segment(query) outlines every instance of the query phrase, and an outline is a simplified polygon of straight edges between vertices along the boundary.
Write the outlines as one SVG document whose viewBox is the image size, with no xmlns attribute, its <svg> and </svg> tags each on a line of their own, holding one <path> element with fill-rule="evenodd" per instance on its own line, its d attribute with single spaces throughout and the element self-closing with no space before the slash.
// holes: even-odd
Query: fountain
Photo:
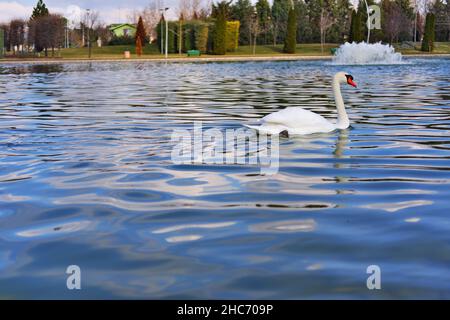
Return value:
<svg viewBox="0 0 450 320">
<path fill-rule="evenodd" d="M 371 14 L 376 11 L 377 6 L 368 6 L 366 0 L 364 0 L 367 10 L 367 42 L 351 43 L 346 42 L 337 49 L 333 58 L 333 64 L 340 65 L 356 65 L 379 64 L 402 64 L 402 56 L 400 53 L 396 53 L 394 48 L 390 45 L 385 45 L 380 42 L 372 44 L 370 42 L 370 29 L 379 28 L 380 21 L 372 25 L 371 20 L 374 19 Z"/>
<path fill-rule="evenodd" d="M 364 42 L 356 43 L 350 43 L 346 42 L 337 49 L 333 59 L 333 64 L 340 65 L 355 65 L 378 64 L 402 64 L 402 56 L 400 53 L 396 53 L 394 48 L 392 46 L 383 44 L 381 42 L 370 44 Z"/>
</svg>

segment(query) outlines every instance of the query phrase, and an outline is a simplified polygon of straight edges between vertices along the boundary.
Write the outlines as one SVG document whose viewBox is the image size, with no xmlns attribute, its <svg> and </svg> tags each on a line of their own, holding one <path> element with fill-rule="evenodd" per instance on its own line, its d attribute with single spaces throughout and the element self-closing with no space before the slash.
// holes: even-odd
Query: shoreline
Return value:
<svg viewBox="0 0 450 320">
<path fill-rule="evenodd" d="M 122 58 L 98 58 L 100 59 L 76 58 L 73 59 L 69 58 L 13 58 L 0 58 L 0 64 L 46 64 L 69 63 L 89 63 L 128 62 L 149 62 L 162 63 L 166 62 L 175 63 L 188 63 L 211 62 L 240 62 L 275 61 L 301 61 L 324 60 L 331 60 L 334 56 L 308 55 L 277 55 L 273 56 L 216 56 L 194 57 L 172 57 L 166 58 L 132 58 L 128 59 Z M 450 58 L 450 54 L 402 54 L 402 57 L 407 58 Z"/>
</svg>

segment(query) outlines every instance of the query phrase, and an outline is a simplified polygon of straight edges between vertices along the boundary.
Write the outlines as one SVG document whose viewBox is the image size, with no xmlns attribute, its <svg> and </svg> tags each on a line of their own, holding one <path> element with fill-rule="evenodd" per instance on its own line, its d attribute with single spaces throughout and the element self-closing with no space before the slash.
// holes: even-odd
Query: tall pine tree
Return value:
<svg viewBox="0 0 450 320">
<path fill-rule="evenodd" d="M 273 34 L 272 33 L 274 45 L 277 43 L 283 43 L 285 39 L 286 35 L 287 22 L 288 18 L 289 12 L 292 6 L 291 0 L 273 0 L 272 11 L 272 26 L 273 26 L 272 30 Z"/>
<path fill-rule="evenodd" d="M 435 15 L 432 13 L 428 13 L 426 16 L 425 28 L 424 33 L 421 50 L 427 52 L 432 52 L 434 48 L 435 32 Z"/>
<path fill-rule="evenodd" d="M 213 42 L 213 53 L 217 55 L 226 55 L 226 40 L 227 18 L 230 11 L 230 2 L 224 1 L 219 2 L 217 5 L 213 5 L 213 11 L 215 19 L 216 19 L 215 24 Z"/>
<path fill-rule="evenodd" d="M 260 29 L 260 39 L 262 40 L 258 41 L 262 44 L 267 44 L 268 42 L 269 36 L 270 24 L 271 8 L 269 3 L 268 0 L 258 0 L 255 6 L 258 18 L 258 21 Z"/>
<path fill-rule="evenodd" d="M 294 8 L 291 8 L 288 15 L 287 28 L 287 32 L 285 41 L 284 46 L 284 52 L 292 54 L 295 53 L 296 49 L 296 41 L 297 25 L 296 12 Z"/>
<path fill-rule="evenodd" d="M 142 17 L 140 16 L 138 21 L 137 28 L 135 36 L 136 46 L 136 54 L 139 56 L 141 56 L 143 52 L 143 45 L 145 45 L 146 41 L 146 33 Z"/>
<path fill-rule="evenodd" d="M 33 8 L 31 19 L 32 20 L 36 19 L 40 17 L 47 16 L 49 15 L 49 11 L 44 2 L 42 1 L 44 0 L 38 0 L 37 6 Z"/>
<path fill-rule="evenodd" d="M 362 28 L 361 13 L 354 10 L 352 11 L 351 20 L 350 31 L 349 42 L 359 42 L 363 41 L 363 36 L 361 28 Z"/>
<path fill-rule="evenodd" d="M 239 43 L 243 45 L 247 45 L 251 43 L 252 34 L 251 31 L 251 22 L 254 9 L 250 0 L 237 0 L 231 8 L 231 19 L 240 21 Z"/>
</svg>

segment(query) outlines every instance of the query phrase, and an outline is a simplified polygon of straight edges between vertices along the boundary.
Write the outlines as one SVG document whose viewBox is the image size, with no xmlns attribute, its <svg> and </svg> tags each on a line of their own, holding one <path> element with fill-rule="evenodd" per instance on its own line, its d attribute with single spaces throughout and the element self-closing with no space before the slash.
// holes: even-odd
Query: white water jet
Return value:
<svg viewBox="0 0 450 320">
<path fill-rule="evenodd" d="M 388 64 L 402 64 L 402 54 L 395 52 L 395 48 L 390 45 L 385 45 L 380 42 L 372 44 L 368 44 L 364 42 L 356 43 L 355 42 L 351 43 L 346 42 L 337 49 L 333 59 L 333 64 L 340 65 L 365 65 L 370 64 L 375 65 L 379 64 L 383 65 Z"/>
</svg>

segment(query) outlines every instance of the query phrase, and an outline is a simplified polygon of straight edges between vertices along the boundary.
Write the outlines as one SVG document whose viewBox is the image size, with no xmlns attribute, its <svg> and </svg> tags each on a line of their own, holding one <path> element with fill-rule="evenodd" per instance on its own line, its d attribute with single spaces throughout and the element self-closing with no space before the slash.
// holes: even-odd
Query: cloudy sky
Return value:
<svg viewBox="0 0 450 320">
<path fill-rule="evenodd" d="M 134 10 L 144 8 L 151 0 L 44 0 L 47 6 L 52 13 L 60 13 L 76 23 L 79 21 L 81 12 L 88 8 L 100 11 L 100 19 L 106 23 L 114 23 L 127 22 L 127 19 Z M 0 0 L 0 22 L 7 22 L 14 18 L 22 18 L 26 19 L 30 17 L 33 8 L 36 4 L 38 0 L 24 0 L 6 1 Z M 176 8 L 179 0 L 161 0 L 168 7 Z M 176 17 L 175 10 L 171 10 L 169 17 Z M 351 0 L 352 3 L 357 3 L 359 0 Z"/>
<path fill-rule="evenodd" d="M 44 2 L 52 13 L 59 13 L 63 14 L 67 17 L 76 20 L 79 16 L 81 11 L 87 8 L 98 10 L 100 12 L 101 18 L 105 23 L 124 22 L 126 21 L 128 16 L 133 10 L 143 8 L 148 4 L 150 0 L 44 0 Z M 32 12 L 32 10 L 38 0 L 27 0 L 5 1 L 0 0 L 0 22 L 5 22 L 9 21 L 13 18 L 29 18 Z M 165 4 L 172 7 L 177 4 L 178 0 L 165 0 Z"/>
</svg>

